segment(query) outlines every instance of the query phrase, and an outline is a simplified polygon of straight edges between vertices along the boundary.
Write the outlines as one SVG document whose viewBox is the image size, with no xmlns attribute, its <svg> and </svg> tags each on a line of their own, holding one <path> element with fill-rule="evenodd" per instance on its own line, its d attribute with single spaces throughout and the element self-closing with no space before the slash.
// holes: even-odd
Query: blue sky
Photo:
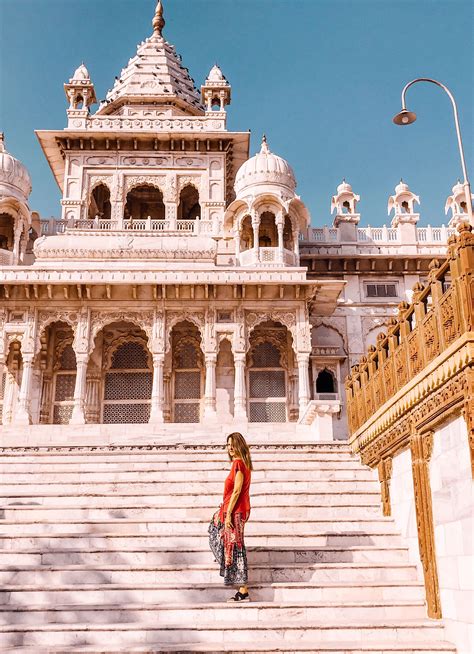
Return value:
<svg viewBox="0 0 474 654">
<path fill-rule="evenodd" d="M 311 212 L 313 225 L 330 224 L 330 198 L 344 176 L 360 196 L 361 224 L 380 225 L 387 221 L 387 200 L 401 176 L 421 198 L 421 224 L 445 223 L 444 202 L 461 171 L 450 101 L 444 93 L 433 85 L 419 84 L 409 90 L 407 105 L 419 115 L 416 124 L 398 128 L 390 121 L 399 108 L 402 85 L 417 76 L 435 77 L 449 86 L 457 99 L 469 172 L 473 175 L 473 145 L 472 92 L 474 79 L 472 51 L 473 3 L 462 0 L 195 0 L 164 0 L 166 26 L 163 34 L 177 49 L 199 88 L 214 62 L 219 64 L 232 85 L 233 100 L 229 110 L 229 129 L 252 131 L 251 155 L 258 149 L 262 133 L 266 132 L 271 149 L 288 160 L 295 170 L 299 193 Z M 27 165 L 34 182 L 30 205 L 43 216 L 60 215 L 60 193 L 36 139 L 34 129 L 62 129 L 66 123 L 66 100 L 62 86 L 82 60 L 86 63 L 100 100 L 135 51 L 137 43 L 150 34 L 155 0 L 0 0 L 0 129 L 5 131 L 7 148 Z"/>
</svg>

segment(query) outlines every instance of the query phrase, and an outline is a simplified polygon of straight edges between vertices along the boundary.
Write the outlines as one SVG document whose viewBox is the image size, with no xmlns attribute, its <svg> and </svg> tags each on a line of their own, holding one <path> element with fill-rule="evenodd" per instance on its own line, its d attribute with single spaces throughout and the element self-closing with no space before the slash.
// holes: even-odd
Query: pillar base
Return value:
<svg viewBox="0 0 474 654">
<path fill-rule="evenodd" d="M 164 424 L 164 415 L 163 410 L 159 409 L 151 409 L 150 416 L 148 423 L 149 424 Z"/>
<path fill-rule="evenodd" d="M 72 413 L 71 418 L 69 422 L 69 424 L 79 425 L 83 425 L 86 424 L 84 410 L 78 407 L 74 407 Z"/>
<path fill-rule="evenodd" d="M 28 425 L 32 424 L 31 418 L 27 410 L 25 409 L 20 409 L 16 414 L 12 422 L 13 425 Z"/>
</svg>

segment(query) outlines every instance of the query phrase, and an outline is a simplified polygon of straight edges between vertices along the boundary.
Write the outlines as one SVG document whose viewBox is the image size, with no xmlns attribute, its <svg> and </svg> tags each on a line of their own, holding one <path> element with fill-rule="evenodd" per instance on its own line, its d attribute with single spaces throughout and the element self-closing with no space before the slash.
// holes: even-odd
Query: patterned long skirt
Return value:
<svg viewBox="0 0 474 654">
<path fill-rule="evenodd" d="M 208 531 L 210 548 L 220 566 L 220 574 L 224 579 L 224 585 L 245 585 L 248 580 L 248 570 L 246 550 L 244 540 L 244 529 L 246 521 L 248 520 L 249 514 L 237 513 L 233 514 L 233 528 L 226 528 L 220 519 L 219 510 L 216 511 L 211 520 Z"/>
</svg>

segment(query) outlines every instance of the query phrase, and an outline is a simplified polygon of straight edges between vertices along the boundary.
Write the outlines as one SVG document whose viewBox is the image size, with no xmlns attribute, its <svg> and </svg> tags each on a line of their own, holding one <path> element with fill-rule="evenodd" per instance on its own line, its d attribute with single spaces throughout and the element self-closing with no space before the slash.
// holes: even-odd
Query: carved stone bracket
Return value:
<svg viewBox="0 0 474 654">
<path fill-rule="evenodd" d="M 392 458 L 388 457 L 380 461 L 378 465 L 378 475 L 381 486 L 381 490 L 383 514 L 385 516 L 391 516 L 390 488 L 390 484 L 392 472 Z"/>
<path fill-rule="evenodd" d="M 423 568 L 427 606 L 429 617 L 438 619 L 442 617 L 440 600 L 433 521 L 432 500 L 429 471 L 429 463 L 433 448 L 433 432 L 421 433 L 413 430 L 410 440 L 410 445 L 412 461 L 412 468 L 418 537 L 420 557 Z"/>
</svg>

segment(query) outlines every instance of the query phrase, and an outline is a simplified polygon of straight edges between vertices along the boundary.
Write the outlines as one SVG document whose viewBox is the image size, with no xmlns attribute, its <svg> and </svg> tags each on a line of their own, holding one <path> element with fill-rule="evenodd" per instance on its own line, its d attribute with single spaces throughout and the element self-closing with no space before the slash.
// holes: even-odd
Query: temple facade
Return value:
<svg viewBox="0 0 474 654">
<path fill-rule="evenodd" d="M 402 180 L 388 200 L 390 227 L 360 227 L 359 197 L 344 179 L 331 200 L 332 226 L 312 228 L 310 212 L 296 192 L 296 179 L 290 164 L 272 152 L 265 136 L 257 153 L 250 157 L 250 132 L 232 132 L 226 129 L 227 106 L 231 103 L 231 86 L 218 66 L 213 66 L 199 92 L 174 47 L 165 40 L 163 9 L 158 1 L 151 36 L 143 41 L 95 112 L 96 90 L 83 63 L 64 86 L 67 102 L 67 128 L 36 133 L 62 194 L 60 219 L 43 219 L 28 206 L 32 183 L 27 169 L 7 151 L 2 135 L 0 149 L 0 415 L 3 425 L 51 424 L 196 423 L 229 425 L 296 422 L 316 440 L 347 438 L 344 380 L 350 369 L 394 317 L 399 302 L 411 299 L 412 286 L 427 279 L 430 260 L 445 258 L 447 238 L 464 216 L 463 187 L 456 184 L 445 208 L 451 213 L 449 227 L 418 227 L 417 197 Z"/>
</svg>

